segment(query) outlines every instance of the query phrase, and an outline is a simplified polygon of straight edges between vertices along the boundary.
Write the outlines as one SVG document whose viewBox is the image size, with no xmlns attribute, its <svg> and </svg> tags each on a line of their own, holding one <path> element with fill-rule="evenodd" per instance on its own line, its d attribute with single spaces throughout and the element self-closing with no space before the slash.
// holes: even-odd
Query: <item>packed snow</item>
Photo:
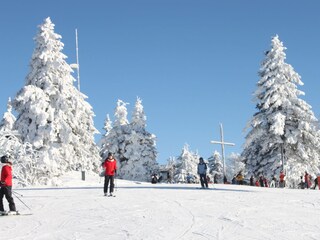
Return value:
<svg viewBox="0 0 320 240">
<path fill-rule="evenodd" d="M 199 184 L 153 184 L 145 182 L 140 182 L 116 180 L 116 197 L 103 197 L 103 179 L 96 176 L 86 175 L 86 181 L 81 181 L 79 171 L 63 178 L 64 185 L 57 188 L 45 188 L 39 187 L 14 189 L 16 195 L 23 194 L 19 198 L 33 210 L 29 210 L 15 197 L 17 207 L 23 215 L 32 212 L 32 215 L 10 216 L 0 217 L 0 239 L 20 240 L 27 239 L 39 240 L 44 239 L 82 240 L 89 239 L 194 239 L 262 239 L 266 240 L 283 239 L 320 239 L 319 221 L 320 205 L 319 190 L 276 189 L 234 185 L 210 184 L 210 189 L 199 189 Z"/>
</svg>

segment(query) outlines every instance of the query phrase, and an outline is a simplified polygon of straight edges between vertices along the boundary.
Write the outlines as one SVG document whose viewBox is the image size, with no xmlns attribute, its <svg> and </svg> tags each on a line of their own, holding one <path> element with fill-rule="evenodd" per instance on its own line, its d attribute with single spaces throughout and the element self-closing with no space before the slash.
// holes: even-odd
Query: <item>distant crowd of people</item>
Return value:
<svg viewBox="0 0 320 240">
<path fill-rule="evenodd" d="M 241 171 L 236 175 L 234 176 L 232 180 L 232 184 L 245 185 L 243 184 L 247 185 L 261 187 L 282 188 L 286 187 L 285 174 L 283 171 L 281 171 L 278 179 L 274 174 L 271 179 L 267 179 L 264 175 L 260 175 L 259 177 L 254 177 L 252 174 L 249 180 L 249 183 L 245 182 L 244 177 Z M 299 189 L 310 189 L 308 188 L 316 189 L 317 186 L 320 190 L 319 181 L 320 176 L 315 176 L 313 179 L 312 176 L 306 171 L 305 170 L 305 174 L 300 176 L 300 178 L 298 186 Z"/>
</svg>

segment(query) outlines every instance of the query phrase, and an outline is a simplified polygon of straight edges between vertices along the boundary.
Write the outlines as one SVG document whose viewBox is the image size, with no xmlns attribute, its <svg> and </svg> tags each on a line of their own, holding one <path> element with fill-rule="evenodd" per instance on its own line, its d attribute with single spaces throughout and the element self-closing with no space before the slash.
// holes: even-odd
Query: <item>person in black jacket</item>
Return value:
<svg viewBox="0 0 320 240">
<path fill-rule="evenodd" d="M 202 157 L 199 158 L 198 170 L 199 171 L 197 171 L 200 176 L 200 180 L 202 188 L 206 187 L 207 189 L 208 187 L 208 183 L 206 175 L 207 173 L 207 165 L 204 161 Z"/>
</svg>

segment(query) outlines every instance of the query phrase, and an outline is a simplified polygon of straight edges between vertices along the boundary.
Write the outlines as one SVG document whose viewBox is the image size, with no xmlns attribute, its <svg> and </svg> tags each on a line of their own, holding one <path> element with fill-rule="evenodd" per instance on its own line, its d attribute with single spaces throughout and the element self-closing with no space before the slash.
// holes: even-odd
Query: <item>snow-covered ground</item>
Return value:
<svg viewBox="0 0 320 240">
<path fill-rule="evenodd" d="M 0 239 L 13 240 L 27 239 L 32 240 L 68 239 L 72 240 L 99 239 L 200 239 L 261 239 L 266 240 L 283 239 L 320 239 L 320 190 L 306 190 L 276 189 L 228 185 L 216 185 L 207 190 L 198 189 L 198 185 L 189 184 L 158 184 L 142 183 L 117 180 L 117 186 L 116 197 L 103 197 L 102 179 L 87 176 L 87 181 L 80 181 L 80 172 L 75 175 L 63 178 L 64 186 L 57 188 L 39 188 L 15 189 L 16 192 L 23 195 L 22 199 L 32 210 L 33 215 L 0 217 Z M 17 207 L 23 214 L 30 211 L 15 197 Z M 4 199 L 6 208 L 8 202 Z"/>
</svg>

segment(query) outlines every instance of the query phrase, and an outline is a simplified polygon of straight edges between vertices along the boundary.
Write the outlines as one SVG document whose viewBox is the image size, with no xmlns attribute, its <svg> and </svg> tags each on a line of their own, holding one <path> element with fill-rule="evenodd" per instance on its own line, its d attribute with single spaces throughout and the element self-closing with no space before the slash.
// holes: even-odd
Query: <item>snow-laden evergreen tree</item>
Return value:
<svg viewBox="0 0 320 240">
<path fill-rule="evenodd" d="M 107 135 L 112 128 L 112 122 L 108 113 L 106 119 L 104 123 L 105 136 Z"/>
<path fill-rule="evenodd" d="M 208 157 L 208 162 L 209 172 L 212 177 L 212 178 L 216 175 L 218 181 L 221 182 L 223 181 L 223 165 L 221 157 L 219 152 L 218 151 L 214 151 L 213 156 L 212 155 L 209 159 Z"/>
<path fill-rule="evenodd" d="M 176 158 L 175 169 L 174 177 L 174 181 L 180 183 L 186 183 L 187 181 L 187 175 L 191 176 L 197 181 L 198 177 L 197 170 L 200 156 L 198 154 L 191 151 L 188 144 L 185 144 L 183 148 L 182 147 L 182 151 L 181 155 Z"/>
<path fill-rule="evenodd" d="M 167 178 L 168 183 L 174 183 L 174 177 L 176 165 L 176 161 L 175 157 L 170 157 L 167 161 L 167 163 L 165 167 L 166 170 L 167 168 L 168 174 L 168 180 Z"/>
<path fill-rule="evenodd" d="M 263 174 L 268 177 L 279 174 L 279 172 L 282 168 L 282 156 L 284 160 L 285 171 L 287 172 L 287 180 L 292 182 L 298 180 L 300 175 L 305 171 L 314 174 L 318 172 L 319 160 L 319 136 L 317 126 L 317 120 L 312 111 L 311 106 L 298 97 L 305 94 L 296 87 L 303 84 L 298 73 L 294 71 L 293 67 L 285 62 L 286 56 L 284 50 L 286 49 L 283 45 L 278 36 L 272 37 L 271 48 L 266 53 L 259 72 L 260 79 L 257 85 L 257 89 L 254 94 L 257 110 L 250 122 L 248 124 L 249 131 L 247 135 L 242 156 L 247 168 L 248 172 L 257 176 Z"/>
<path fill-rule="evenodd" d="M 7 106 L 7 110 L 3 115 L 3 117 L 0 122 L 0 157 L 4 155 L 15 156 L 16 148 L 20 148 L 21 142 L 18 137 L 18 133 L 17 132 L 13 130 L 13 126 L 16 119 L 14 115 L 12 114 L 12 110 L 11 99 L 9 98 Z"/>
<path fill-rule="evenodd" d="M 146 128 L 146 116 L 144 112 L 144 109 L 142 104 L 142 100 L 139 98 L 137 98 L 137 101 L 136 101 L 134 110 L 132 115 L 132 119 L 131 123 L 134 130 L 137 131 L 141 130 Z"/>
<path fill-rule="evenodd" d="M 156 172 L 158 167 L 156 160 L 157 153 L 156 148 L 156 137 L 145 129 L 146 125 L 146 117 L 144 113 L 142 103 L 140 99 L 138 99 L 135 106 L 132 117 L 132 121 L 130 124 L 127 118 L 127 104 L 121 100 L 118 100 L 115 112 L 115 120 L 112 128 L 102 139 L 102 143 L 101 155 L 104 156 L 109 152 L 115 153 L 115 157 L 118 161 L 118 177 L 129 180 L 145 181 L 149 181 L 152 173 Z"/>
<path fill-rule="evenodd" d="M 29 142 L 37 153 L 38 159 L 43 167 L 42 171 L 47 173 L 48 179 L 58 176 L 67 171 L 80 169 L 96 170 L 99 163 L 99 156 L 98 149 L 94 141 L 94 134 L 98 133 L 94 126 L 93 121 L 94 114 L 91 105 L 85 101 L 87 97 L 76 89 L 73 84 L 75 80 L 72 76 L 73 71 L 65 59 L 67 58 L 62 52 L 64 44 L 61 41 L 61 36 L 54 32 L 54 25 L 48 17 L 39 27 L 39 30 L 35 38 L 36 45 L 30 63 L 30 71 L 26 78 L 26 85 L 18 92 L 13 105 L 18 114 L 14 127 L 19 133 L 23 143 Z"/>
<path fill-rule="evenodd" d="M 4 132 L 11 131 L 13 130 L 13 126 L 16 120 L 15 116 L 12 113 L 12 109 L 11 98 L 9 98 L 7 105 L 7 112 L 5 112 L 2 119 L 0 123 L 0 131 Z"/>
<path fill-rule="evenodd" d="M 130 138 L 130 132 L 131 132 L 128 119 L 127 118 L 127 103 L 118 99 L 114 114 L 115 120 L 113 125 L 108 114 L 105 123 L 105 128 L 106 132 L 101 140 L 100 153 L 103 162 L 105 160 L 109 152 L 113 153 L 115 157 L 118 161 L 118 168 L 120 163 L 124 161 L 128 161 L 128 158 L 123 154 L 126 152 L 125 148 Z"/>
<path fill-rule="evenodd" d="M 33 153 L 32 146 L 27 142 L 22 144 L 21 138 L 17 131 L 13 129 L 14 123 L 16 119 L 12 112 L 11 98 L 9 100 L 7 106 L 7 112 L 4 114 L 0 124 L 0 156 L 6 155 L 10 157 L 10 160 L 13 164 L 13 168 L 14 186 L 26 186 L 33 183 L 38 183 L 42 181 L 43 177 L 47 176 L 40 176 L 45 173 L 38 170 L 42 168 L 37 163 L 36 158 L 36 154 Z"/>
</svg>

